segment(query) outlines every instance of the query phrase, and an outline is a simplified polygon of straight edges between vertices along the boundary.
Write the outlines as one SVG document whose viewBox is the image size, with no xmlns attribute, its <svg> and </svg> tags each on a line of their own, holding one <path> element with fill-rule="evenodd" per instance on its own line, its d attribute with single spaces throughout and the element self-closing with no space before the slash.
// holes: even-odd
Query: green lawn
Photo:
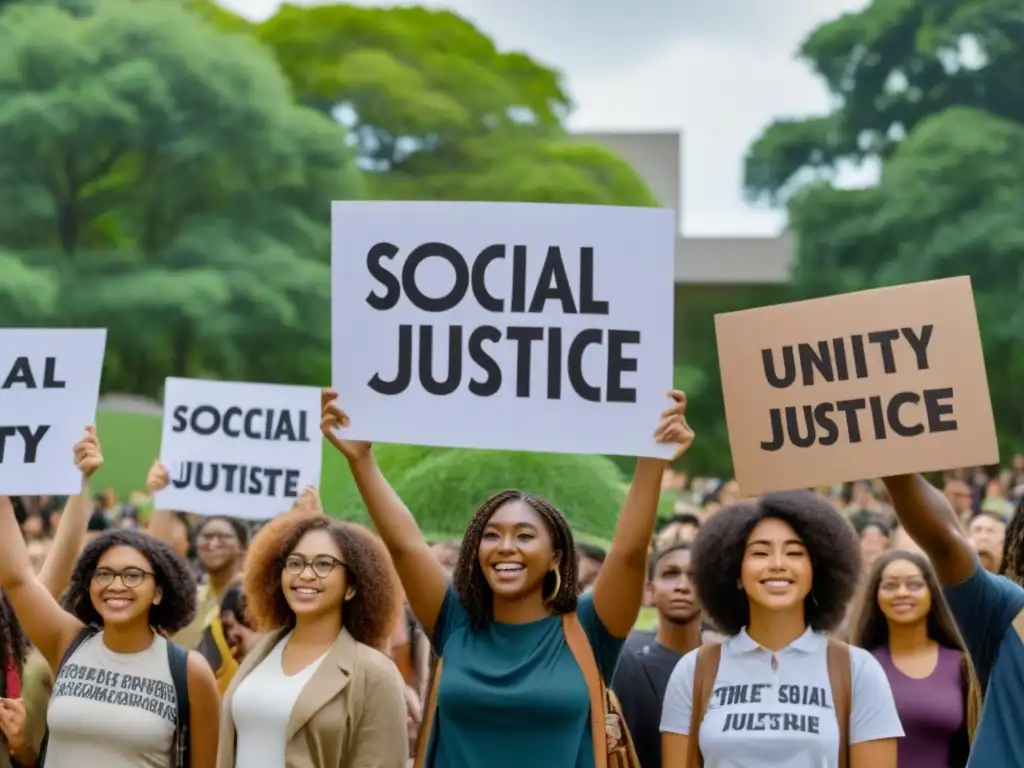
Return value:
<svg viewBox="0 0 1024 768">
<path fill-rule="evenodd" d="M 159 454 L 161 435 L 161 418 L 152 415 L 109 411 L 100 411 L 97 418 L 97 431 L 105 458 L 104 466 L 94 479 L 93 486 L 94 492 L 111 487 L 123 500 L 133 491 L 144 491 L 146 475 L 152 463 Z M 351 510 L 354 490 L 350 475 L 342 457 L 325 441 L 320 494 L 329 513 L 336 513 L 342 504 Z M 420 449 L 391 446 L 392 450 L 380 454 L 381 465 L 388 474 L 388 461 L 397 462 L 409 461 Z M 578 533 L 576 538 L 606 548 L 610 540 L 599 536 Z M 428 533 L 428 539 L 449 538 Z"/>
</svg>

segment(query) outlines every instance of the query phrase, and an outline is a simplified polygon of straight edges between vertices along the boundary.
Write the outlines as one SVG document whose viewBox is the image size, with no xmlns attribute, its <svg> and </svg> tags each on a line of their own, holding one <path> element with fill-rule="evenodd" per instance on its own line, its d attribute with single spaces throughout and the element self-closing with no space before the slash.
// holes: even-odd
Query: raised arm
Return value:
<svg viewBox="0 0 1024 768">
<path fill-rule="evenodd" d="M 177 525 L 174 511 L 158 509 L 155 505 L 147 526 L 147 532 L 156 539 L 173 546 L 175 526 Z M 162 463 L 160 459 L 156 459 L 148 472 L 146 483 L 147 493 L 154 499 L 155 494 L 165 489 L 169 482 L 169 476 L 167 468 Z"/>
<path fill-rule="evenodd" d="M 369 443 L 340 439 L 334 431 L 350 426 L 349 417 L 336 405 L 337 394 L 331 390 L 323 390 L 321 432 L 347 460 L 361 497 L 376 528 L 391 556 L 411 609 L 430 636 L 434 635 L 434 628 L 441 609 L 448 586 L 447 574 L 430 549 L 412 514 L 387 481 L 376 462 Z"/>
<path fill-rule="evenodd" d="M 77 619 L 61 609 L 55 598 L 47 589 L 34 571 L 9 497 L 0 495 L 0 585 L 5 591 L 19 621 L 30 640 L 46 659 L 52 669 L 56 669 L 65 650 L 83 626 Z"/>
<path fill-rule="evenodd" d="M 944 495 L 919 474 L 883 478 L 900 523 L 913 540 L 925 551 L 934 566 L 940 582 L 945 586 L 959 584 L 967 580 L 978 567 L 977 557 L 963 533 L 953 511 Z"/>
<path fill-rule="evenodd" d="M 625 638 L 633 628 L 640 610 L 645 582 L 648 549 L 655 525 L 663 475 L 669 461 L 650 458 L 642 458 L 637 461 L 634 477 L 617 524 L 612 544 L 593 588 L 594 608 L 605 627 L 614 638 Z M 662 413 L 655 437 L 658 442 L 676 444 L 675 458 L 681 456 L 692 444 L 694 436 L 685 419 L 686 397 L 682 392 L 673 391 L 669 393 L 674 405 Z"/>
<path fill-rule="evenodd" d="M 50 549 L 39 573 L 39 580 L 54 598 L 59 599 L 69 584 L 75 565 L 84 545 L 90 510 L 90 479 L 103 463 L 101 449 L 94 426 L 88 426 L 85 435 L 74 447 L 75 462 L 82 475 L 82 485 L 79 493 L 70 497 L 66 504 Z"/>
</svg>

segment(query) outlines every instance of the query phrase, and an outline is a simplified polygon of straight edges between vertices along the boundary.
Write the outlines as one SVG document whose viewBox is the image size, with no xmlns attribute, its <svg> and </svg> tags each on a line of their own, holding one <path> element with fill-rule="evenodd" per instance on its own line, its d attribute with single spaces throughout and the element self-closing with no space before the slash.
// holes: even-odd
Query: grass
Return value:
<svg viewBox="0 0 1024 768">
<path fill-rule="evenodd" d="M 119 498 L 126 499 L 134 491 L 144 491 L 147 474 L 152 463 L 159 455 L 161 438 L 161 418 L 154 415 L 114 411 L 100 411 L 97 416 L 97 431 L 105 458 L 104 466 L 93 480 L 94 493 L 109 488 L 114 490 Z M 350 519 L 365 521 L 365 517 L 360 514 L 361 505 L 354 505 L 353 499 L 359 499 L 344 459 L 325 441 L 320 490 L 325 509 L 335 515 L 343 510 Z M 425 451 L 422 447 L 389 445 L 378 447 L 377 457 L 385 474 L 395 481 L 399 479 L 394 468 L 411 466 Z M 591 531 L 584 532 L 577 530 L 576 535 L 579 540 L 607 549 L 610 543 L 610 529 L 607 538 Z M 453 538 L 450 534 L 439 533 L 435 538 Z"/>
</svg>

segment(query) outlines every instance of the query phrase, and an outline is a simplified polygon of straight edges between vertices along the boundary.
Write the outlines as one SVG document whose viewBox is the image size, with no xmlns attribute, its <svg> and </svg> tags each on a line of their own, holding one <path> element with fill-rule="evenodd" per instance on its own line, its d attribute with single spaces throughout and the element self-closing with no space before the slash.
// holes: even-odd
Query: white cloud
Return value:
<svg viewBox="0 0 1024 768">
<path fill-rule="evenodd" d="M 741 188 L 743 155 L 753 139 L 776 117 L 816 114 L 828 110 L 829 99 L 822 85 L 795 56 L 800 43 L 818 24 L 865 5 L 865 0 L 791 0 L 781 5 L 755 0 L 636 0 L 629 4 L 614 0 L 449 0 L 422 4 L 459 11 L 493 37 L 501 48 L 523 50 L 565 73 L 567 85 L 578 107 L 570 124 L 580 129 L 680 129 L 684 132 L 683 181 L 684 230 L 689 234 L 765 234 L 778 231 L 783 221 L 781 213 L 754 208 L 744 201 Z M 279 4 L 273 0 L 223 0 L 224 4 L 252 18 L 267 18 Z M 843 178 L 848 185 L 870 181 L 875 173 L 870 169 Z M 360 5 L 392 5 L 378 0 L 355 0 Z"/>
</svg>

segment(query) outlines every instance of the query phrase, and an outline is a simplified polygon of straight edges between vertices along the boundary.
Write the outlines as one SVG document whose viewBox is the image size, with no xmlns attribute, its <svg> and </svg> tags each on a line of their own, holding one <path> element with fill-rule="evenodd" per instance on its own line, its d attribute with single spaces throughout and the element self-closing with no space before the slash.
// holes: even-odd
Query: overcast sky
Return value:
<svg viewBox="0 0 1024 768">
<path fill-rule="evenodd" d="M 683 230 L 690 235 L 769 234 L 782 228 L 782 214 L 747 206 L 741 193 L 742 159 L 749 144 L 773 118 L 821 113 L 828 109 L 829 98 L 817 79 L 794 55 L 800 43 L 818 24 L 867 5 L 866 0 L 630 0 L 429 0 L 422 5 L 452 8 L 473 21 L 504 49 L 518 49 L 563 72 L 577 107 L 570 125 L 588 129 L 679 129 L 683 131 Z M 266 18 L 280 4 L 275 0 L 220 0 L 225 5 L 253 19 Z M 872 174 L 847 174 L 845 182 L 856 184 Z M 378 0 L 355 0 L 356 5 L 394 5 Z"/>
</svg>

